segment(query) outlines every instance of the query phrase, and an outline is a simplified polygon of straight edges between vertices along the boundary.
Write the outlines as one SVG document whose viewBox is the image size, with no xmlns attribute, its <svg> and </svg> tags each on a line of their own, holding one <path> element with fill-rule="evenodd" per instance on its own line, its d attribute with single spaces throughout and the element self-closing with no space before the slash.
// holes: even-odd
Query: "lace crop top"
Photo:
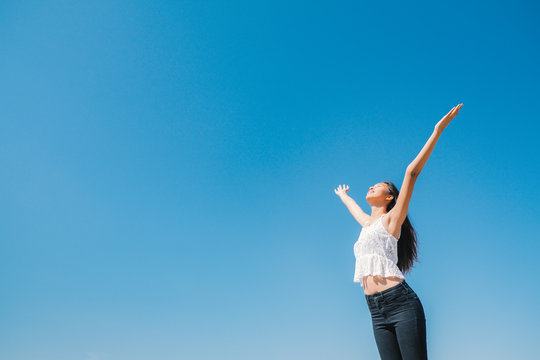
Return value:
<svg viewBox="0 0 540 360">
<path fill-rule="evenodd" d="M 398 256 L 397 254 L 398 240 L 385 229 L 381 220 L 385 214 L 380 217 L 372 224 L 362 228 L 361 232 L 357 241 L 354 245 L 354 253 L 356 260 L 354 277 L 353 282 L 359 282 L 364 288 L 363 277 L 369 275 L 379 275 L 383 277 L 396 277 L 406 279 L 397 266 Z"/>
</svg>

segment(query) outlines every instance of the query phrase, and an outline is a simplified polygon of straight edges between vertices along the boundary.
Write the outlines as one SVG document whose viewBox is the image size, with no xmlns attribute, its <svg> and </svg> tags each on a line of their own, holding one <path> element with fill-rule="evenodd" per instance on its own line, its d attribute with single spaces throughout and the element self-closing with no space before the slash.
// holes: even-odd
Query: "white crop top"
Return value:
<svg viewBox="0 0 540 360">
<path fill-rule="evenodd" d="M 363 277 L 369 275 L 379 275 L 383 277 L 396 277 L 406 279 L 397 266 L 398 256 L 397 254 L 398 240 L 385 229 L 381 220 L 385 214 L 377 219 L 373 224 L 362 228 L 361 232 L 357 241 L 354 245 L 354 253 L 356 260 L 355 267 L 354 282 L 359 282 L 364 288 Z"/>
</svg>

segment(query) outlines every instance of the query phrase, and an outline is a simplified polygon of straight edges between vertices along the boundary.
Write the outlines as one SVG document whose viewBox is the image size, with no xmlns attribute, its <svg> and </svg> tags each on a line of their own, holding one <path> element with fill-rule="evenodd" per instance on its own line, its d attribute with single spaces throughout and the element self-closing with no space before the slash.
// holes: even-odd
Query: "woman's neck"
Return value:
<svg viewBox="0 0 540 360">
<path fill-rule="evenodd" d="M 382 207 L 372 207 L 371 215 L 369 216 L 377 218 L 385 214 L 386 213 L 386 209 Z"/>
</svg>

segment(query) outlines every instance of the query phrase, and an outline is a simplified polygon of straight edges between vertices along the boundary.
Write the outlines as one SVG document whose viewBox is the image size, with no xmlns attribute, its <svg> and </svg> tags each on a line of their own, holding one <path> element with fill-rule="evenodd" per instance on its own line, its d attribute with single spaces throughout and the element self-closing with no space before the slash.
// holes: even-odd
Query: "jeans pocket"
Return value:
<svg viewBox="0 0 540 360">
<path fill-rule="evenodd" d="M 411 300 L 407 294 L 401 294 L 401 293 L 389 299 L 388 298 L 387 302 L 389 309 L 393 309 L 397 310 L 398 309 L 402 309 L 410 307 Z"/>
<path fill-rule="evenodd" d="M 411 292 L 408 294 L 408 298 L 412 300 L 417 300 L 419 299 L 416 293 L 415 292 Z"/>
<path fill-rule="evenodd" d="M 413 300 L 417 300 L 418 298 L 417 294 L 414 291 L 414 290 L 409 287 L 405 287 L 402 291 L 402 294 L 408 299 Z"/>
</svg>

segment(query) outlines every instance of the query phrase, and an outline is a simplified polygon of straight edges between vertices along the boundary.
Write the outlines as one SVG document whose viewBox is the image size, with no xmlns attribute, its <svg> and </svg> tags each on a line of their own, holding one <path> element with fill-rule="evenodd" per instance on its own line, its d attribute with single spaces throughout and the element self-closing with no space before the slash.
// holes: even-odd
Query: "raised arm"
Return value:
<svg viewBox="0 0 540 360">
<path fill-rule="evenodd" d="M 432 152 L 435 145 L 443 131 L 449 123 L 458 113 L 463 104 L 459 104 L 450 110 L 435 126 L 434 131 L 422 149 L 419 154 L 408 167 L 413 174 L 418 175 L 421 171 L 428 159 Z"/>
<path fill-rule="evenodd" d="M 362 227 L 369 222 L 370 216 L 363 211 L 360 206 L 356 203 L 354 199 L 347 195 L 346 193 L 349 189 L 349 185 L 339 185 L 334 191 L 341 199 L 344 204 L 345 204 L 352 215 Z"/>
<path fill-rule="evenodd" d="M 390 222 L 399 224 L 401 226 L 407 215 L 408 209 L 414 186 L 417 178 L 432 152 L 435 145 L 443 131 L 449 123 L 458 113 L 463 104 L 459 104 L 450 110 L 435 126 L 434 131 L 422 149 L 419 154 L 407 168 L 398 198 L 394 207 L 389 212 Z"/>
</svg>

